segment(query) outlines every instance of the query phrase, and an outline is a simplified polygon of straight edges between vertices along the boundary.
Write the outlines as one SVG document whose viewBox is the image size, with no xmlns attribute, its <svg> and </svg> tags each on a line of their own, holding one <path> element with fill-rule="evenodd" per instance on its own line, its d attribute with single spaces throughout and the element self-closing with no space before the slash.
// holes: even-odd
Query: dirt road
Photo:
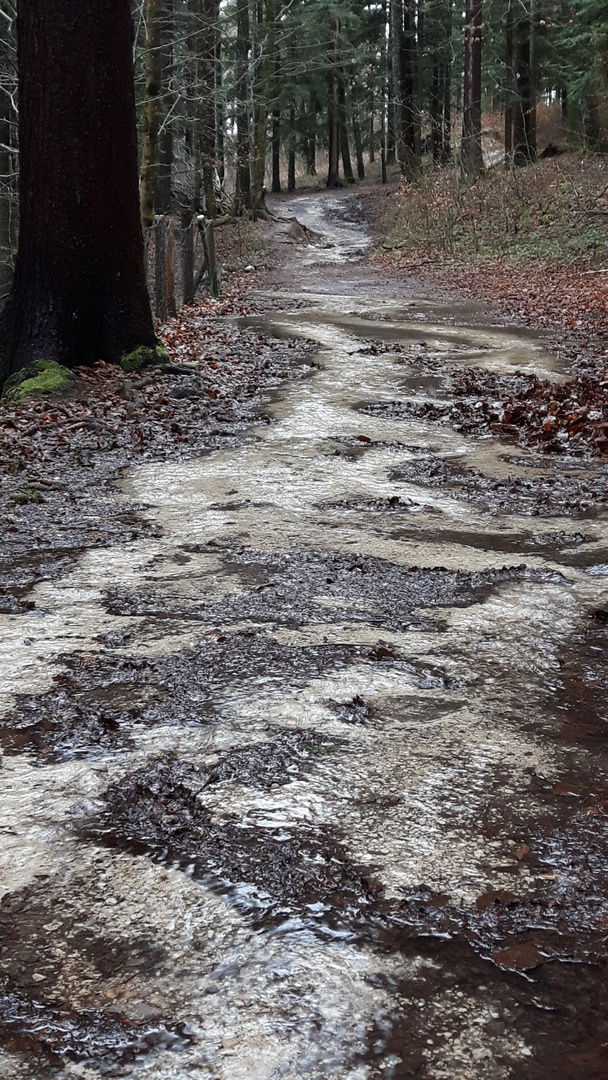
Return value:
<svg viewBox="0 0 608 1080">
<path fill-rule="evenodd" d="M 559 363 L 529 331 L 492 325 L 482 310 L 452 308 L 375 275 L 365 257 L 368 237 L 352 197 L 337 193 L 294 198 L 289 210 L 317 236 L 313 244 L 293 244 L 263 314 L 249 321 L 272 335 L 298 335 L 318 343 L 312 375 L 277 391 L 243 445 L 180 463 L 145 464 L 127 472 L 115 499 L 139 503 L 154 528 L 146 539 L 85 554 L 65 577 L 37 585 L 29 614 L 0 616 L 3 726 L 0 880 L 0 1075 L 7 1078 L 118 1077 L 182 1080 L 367 1080 L 376 1077 L 482 1080 L 605 1077 L 608 1070 L 607 891 L 608 538 L 603 471 L 578 460 L 513 450 L 491 438 L 467 437 L 444 421 L 450 379 L 464 368 L 535 372 L 560 381 Z"/>
</svg>

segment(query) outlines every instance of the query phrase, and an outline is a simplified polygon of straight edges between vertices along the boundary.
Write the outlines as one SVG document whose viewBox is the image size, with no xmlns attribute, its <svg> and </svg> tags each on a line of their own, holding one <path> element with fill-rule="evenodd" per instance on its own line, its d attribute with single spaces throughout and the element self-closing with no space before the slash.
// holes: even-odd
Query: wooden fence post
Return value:
<svg viewBox="0 0 608 1080">
<path fill-rule="evenodd" d="M 166 233 L 166 281 L 167 317 L 175 317 L 176 313 L 175 284 L 175 245 L 174 222 L 170 217 L 167 222 Z"/>
<path fill-rule="evenodd" d="M 215 238 L 215 224 L 213 219 L 206 221 L 205 228 L 209 270 L 209 284 L 210 292 L 213 297 L 219 297 L 221 294 L 221 289 L 220 274 L 217 262 Z"/>
<path fill-rule="evenodd" d="M 155 233 L 155 316 L 162 324 L 167 320 L 166 259 L 166 229 L 164 216 L 159 215 L 155 217 L 154 229 Z"/>
<path fill-rule="evenodd" d="M 193 304 L 195 294 L 194 277 L 194 241 L 196 224 L 190 211 L 185 211 L 182 216 L 182 264 L 183 286 L 183 304 Z"/>
</svg>

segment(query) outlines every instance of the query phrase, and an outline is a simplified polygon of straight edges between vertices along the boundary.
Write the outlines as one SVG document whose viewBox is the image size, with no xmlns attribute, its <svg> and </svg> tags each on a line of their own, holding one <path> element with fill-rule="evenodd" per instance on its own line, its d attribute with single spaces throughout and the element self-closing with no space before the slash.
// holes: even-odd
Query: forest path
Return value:
<svg viewBox="0 0 608 1080">
<path fill-rule="evenodd" d="M 270 333 L 314 340 L 318 367 L 307 380 L 282 387 L 244 445 L 185 462 L 142 465 L 127 472 L 118 496 L 139 501 L 162 535 L 116 549 L 88 552 L 69 575 L 35 589 L 41 630 L 34 661 L 18 618 L 3 621 L 6 687 L 33 683 L 36 719 L 62 712 L 73 720 L 69 742 L 46 756 L 5 756 L 0 819 L 4 900 L 0 911 L 6 972 L 0 1075 L 15 1077 L 96 1076 L 246 1080 L 406 1077 L 487 1080 L 605 1075 L 608 1026 L 604 939 L 608 923 L 605 717 L 608 532 L 605 512 L 593 500 L 594 471 L 578 461 L 509 449 L 493 439 L 468 437 L 441 422 L 451 378 L 467 366 L 563 378 L 557 360 L 530 331 L 492 325 L 473 307 L 454 308 L 377 276 L 364 257 L 370 242 L 355 198 L 345 192 L 294 197 L 287 206 L 318 240 L 292 246 L 268 296 L 268 313 L 246 320 Z M 33 1058 L 42 1023 L 57 1057 Z"/>
</svg>

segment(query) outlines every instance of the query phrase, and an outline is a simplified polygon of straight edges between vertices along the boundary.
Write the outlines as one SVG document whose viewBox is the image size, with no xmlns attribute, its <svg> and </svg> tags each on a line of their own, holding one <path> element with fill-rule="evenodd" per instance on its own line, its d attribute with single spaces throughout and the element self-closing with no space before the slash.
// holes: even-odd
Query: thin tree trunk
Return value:
<svg viewBox="0 0 608 1080">
<path fill-rule="evenodd" d="M 517 7 L 517 20 L 515 28 L 515 64 L 517 97 L 514 108 L 513 125 L 513 161 L 515 166 L 524 166 L 535 159 L 535 148 L 532 141 L 533 133 L 531 120 L 533 107 L 531 69 L 531 31 L 530 0 L 521 0 Z"/>
<path fill-rule="evenodd" d="M 441 160 L 442 138 L 442 108 L 440 78 L 440 60 L 436 53 L 432 61 L 431 88 L 431 154 L 434 167 L 437 167 Z"/>
<path fill-rule="evenodd" d="M 12 213 L 11 196 L 12 192 L 11 143 L 11 122 L 13 115 L 11 100 L 7 86 L 0 86 L 0 183 L 1 187 L 0 200 L 0 305 L 4 302 L 10 290 L 13 278 L 12 253 Z"/>
<path fill-rule="evenodd" d="M 154 347 L 156 343 L 146 283 L 138 190 L 136 115 L 132 55 L 132 24 L 129 0 L 114 0 L 111 18 L 100 19 L 98 0 L 31 0 L 18 6 L 18 41 L 20 121 L 20 232 L 14 286 L 3 314 L 1 340 L 3 378 L 35 359 L 49 359 L 71 366 L 102 360 L 115 362 L 138 346 Z"/>
<path fill-rule="evenodd" d="M 342 75 L 339 76 L 339 131 L 340 145 L 343 167 L 345 181 L 348 183 L 354 183 L 354 175 L 352 166 L 348 136 L 346 109 L 346 99 L 344 83 Z"/>
<path fill-rule="evenodd" d="M 161 13 L 161 75 L 160 79 L 161 93 L 161 121 L 159 137 L 158 163 L 154 201 L 156 213 L 165 214 L 171 210 L 173 154 L 173 127 L 170 116 L 174 103 L 174 95 L 171 88 L 172 77 L 173 43 L 174 29 L 172 0 L 162 0 Z"/>
<path fill-rule="evenodd" d="M 268 116 L 272 73 L 271 68 L 274 49 L 273 41 L 274 33 L 274 6 L 271 0 L 257 0 L 256 7 L 257 54 L 254 81 L 254 163 L 253 176 L 254 180 L 253 207 L 255 214 L 264 213 L 264 193 L 268 128 Z"/>
<path fill-rule="evenodd" d="M 201 0 L 188 0 L 186 19 L 187 56 L 185 67 L 185 84 L 186 96 L 185 119 L 185 141 L 187 154 L 192 168 L 192 195 L 191 204 L 197 215 L 201 209 L 201 199 L 202 177 L 200 108 L 199 57 L 201 46 L 200 38 L 201 22 Z"/>
<path fill-rule="evenodd" d="M 373 85 L 370 90 L 369 105 L 369 159 L 370 163 L 374 163 L 375 159 L 375 142 L 374 121 L 375 99 Z"/>
<path fill-rule="evenodd" d="M 328 139 L 329 155 L 327 187 L 340 187 L 339 166 L 340 141 L 339 106 L 339 84 L 338 69 L 339 47 L 339 25 L 336 19 L 334 23 L 331 51 L 331 64 L 329 76 L 328 113 Z"/>
<path fill-rule="evenodd" d="M 422 125 L 423 103 L 426 91 L 425 74 L 425 0 L 416 0 L 416 14 L 415 18 L 416 32 L 413 36 L 414 47 L 413 54 L 414 96 L 414 115 L 416 150 L 418 161 L 420 165 L 422 134 Z"/>
<path fill-rule="evenodd" d="M 280 110 L 274 108 L 272 116 L 272 191 L 276 193 L 281 193 L 280 155 Z"/>
<path fill-rule="evenodd" d="M 288 162 L 288 192 L 294 192 L 296 185 L 295 170 L 296 162 L 295 125 L 295 106 L 292 98 L 290 103 L 289 122 Z"/>
<path fill-rule="evenodd" d="M 538 35 L 538 16 L 539 0 L 530 0 L 530 112 L 528 137 L 531 150 L 532 160 L 536 160 L 537 148 L 537 103 L 539 76 Z"/>
<path fill-rule="evenodd" d="M 141 221 L 144 228 L 150 228 L 154 219 L 154 200 L 158 163 L 158 143 L 162 68 L 161 59 L 161 0 L 146 0 L 145 102 L 141 150 L 140 195 Z"/>
<path fill-rule="evenodd" d="M 505 162 L 508 167 L 512 163 L 513 135 L 514 85 L 515 81 L 514 66 L 514 20 L 513 5 L 516 0 L 507 0 L 505 35 L 505 111 L 504 142 Z"/>
<path fill-rule="evenodd" d="M 443 15 L 444 33 L 443 37 L 444 51 L 442 70 L 443 122 L 442 149 L 441 156 L 442 164 L 448 164 L 452 156 L 451 138 L 452 132 L 451 110 L 452 100 L 452 66 L 451 47 L 452 25 L 452 0 L 443 0 L 445 6 Z"/>
<path fill-rule="evenodd" d="M 272 132 L 271 136 L 272 150 L 272 192 L 277 193 L 281 192 L 280 154 L 281 112 L 280 106 L 281 72 L 280 40 L 279 36 L 281 7 L 280 0 L 275 0 L 273 24 L 273 62 L 272 95 L 273 100 L 272 115 Z"/>
<path fill-rule="evenodd" d="M 306 149 L 306 166 L 308 174 L 313 176 L 316 175 L 316 127 L 317 105 L 314 88 L 311 87 L 309 98 L 308 135 Z"/>
<path fill-rule="evenodd" d="M 224 130 L 225 122 L 222 89 L 223 82 L 222 73 L 222 36 L 219 25 L 220 11 L 220 0 L 215 0 L 214 20 L 215 36 L 215 98 L 216 118 L 215 122 L 216 138 L 216 160 L 219 179 L 223 185 L 225 177 L 225 135 Z"/>
<path fill-rule="evenodd" d="M 404 176 L 411 179 L 419 172 L 419 165 L 414 75 L 414 64 L 415 44 L 414 33 L 413 0 L 404 0 L 403 23 L 400 46 L 400 68 L 401 130 L 402 152 L 401 166 Z"/>
<path fill-rule="evenodd" d="M 461 164 L 464 175 L 471 178 L 479 174 L 483 169 L 483 161 L 481 139 L 481 77 L 483 0 L 466 0 L 465 23 L 463 122 L 461 154 Z"/>
<path fill-rule="evenodd" d="M 356 93 L 351 96 L 351 122 L 357 162 L 357 173 L 359 181 L 365 179 L 365 169 L 363 153 L 363 147 L 359 117 L 359 108 Z"/>
<path fill-rule="evenodd" d="M 235 66 L 237 130 L 235 202 L 235 214 L 239 217 L 244 211 L 251 212 L 250 146 L 248 108 L 247 68 L 250 34 L 248 0 L 237 0 L 237 33 Z"/>
<path fill-rule="evenodd" d="M 390 19 L 388 49 L 388 54 L 390 58 L 390 69 L 388 74 L 389 98 L 387 140 L 387 161 L 391 164 L 395 159 L 400 160 L 402 153 L 402 141 L 400 119 L 400 100 L 401 96 L 400 75 L 400 46 L 402 29 L 403 11 L 402 0 L 389 0 L 389 9 Z"/>
<path fill-rule="evenodd" d="M 202 173 L 205 215 L 212 220 L 216 215 L 216 207 L 214 177 L 216 137 L 215 125 L 216 121 L 215 106 L 215 59 L 216 45 L 215 22 L 215 0 L 203 0 L 202 9 L 202 24 L 200 37 L 201 99 L 200 110 Z"/>
</svg>

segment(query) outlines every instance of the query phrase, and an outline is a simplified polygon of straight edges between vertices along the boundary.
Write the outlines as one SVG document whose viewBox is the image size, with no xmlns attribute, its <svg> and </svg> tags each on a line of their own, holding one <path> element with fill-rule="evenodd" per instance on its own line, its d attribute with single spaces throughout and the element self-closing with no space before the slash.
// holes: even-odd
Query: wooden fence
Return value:
<svg viewBox="0 0 608 1080">
<path fill-rule="evenodd" d="M 145 243 L 147 282 L 155 317 L 162 322 L 175 315 L 181 306 L 193 302 L 199 288 L 205 279 L 210 296 L 218 297 L 221 292 L 221 280 L 216 258 L 215 237 L 215 222 L 202 216 L 194 217 L 188 222 L 179 223 L 171 216 L 157 216 L 152 227 L 145 231 Z"/>
</svg>

